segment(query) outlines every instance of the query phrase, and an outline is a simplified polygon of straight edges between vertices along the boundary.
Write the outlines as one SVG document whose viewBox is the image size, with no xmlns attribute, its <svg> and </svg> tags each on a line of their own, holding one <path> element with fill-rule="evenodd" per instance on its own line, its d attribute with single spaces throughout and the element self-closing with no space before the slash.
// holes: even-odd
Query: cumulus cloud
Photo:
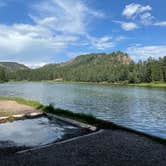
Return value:
<svg viewBox="0 0 166 166">
<path fill-rule="evenodd" d="M 137 24 L 136 24 L 132 22 L 122 22 L 121 25 L 124 30 L 129 31 L 133 30 L 138 28 Z"/>
<path fill-rule="evenodd" d="M 141 24 L 144 25 L 152 25 L 153 21 L 154 21 L 155 17 L 151 15 L 150 11 L 152 10 L 152 7 L 148 5 L 144 6 L 140 4 L 132 3 L 130 4 L 125 6 L 124 11 L 123 9 L 122 15 L 128 18 L 129 19 L 135 20 Z"/>
<path fill-rule="evenodd" d="M 154 18 L 149 11 L 153 10 L 152 9 L 152 7 L 148 5 L 146 6 L 141 5 L 141 4 L 132 3 L 130 4 L 125 6 L 124 11 L 123 9 L 122 15 L 125 16 L 128 20 L 126 21 L 115 21 L 113 22 L 118 23 L 120 24 L 122 29 L 126 31 L 130 31 L 136 29 L 138 29 L 140 26 L 140 24 L 145 25 L 151 25 L 153 22 Z M 131 21 L 128 21 L 129 19 Z"/>
<path fill-rule="evenodd" d="M 147 46 L 135 45 L 137 46 L 132 46 L 127 48 L 126 52 L 134 58 L 134 60 L 147 59 L 149 57 L 157 58 L 161 57 L 166 56 L 166 45 L 155 45 Z"/>
<path fill-rule="evenodd" d="M 155 17 L 154 19 L 154 16 L 150 15 L 152 14 L 148 12 L 145 13 L 140 16 L 141 23 L 144 25 L 152 25 L 154 21 Z"/>
<path fill-rule="evenodd" d="M 137 24 L 133 22 L 129 22 L 117 21 L 112 21 L 119 24 L 120 24 L 122 29 L 126 31 L 129 31 L 139 28 Z"/>
<path fill-rule="evenodd" d="M 151 13 L 152 7 L 149 5 L 144 6 L 140 4 L 135 3 L 131 3 L 131 4 L 125 6 L 124 10 L 122 11 L 122 15 L 126 17 L 129 20 L 131 20 L 130 24 L 123 22 L 121 22 L 121 27 L 125 30 L 130 30 L 130 26 L 131 28 L 131 30 L 138 28 L 136 25 L 139 25 L 139 27 L 143 26 L 166 26 L 166 21 L 157 21 L 157 20 Z"/>
<path fill-rule="evenodd" d="M 127 17 L 130 18 L 134 18 L 138 15 L 146 11 L 148 11 L 152 10 L 152 7 L 148 5 L 146 6 L 141 5 L 141 4 L 132 3 L 130 4 L 125 6 L 124 11 L 123 9 L 122 15 Z"/>
</svg>

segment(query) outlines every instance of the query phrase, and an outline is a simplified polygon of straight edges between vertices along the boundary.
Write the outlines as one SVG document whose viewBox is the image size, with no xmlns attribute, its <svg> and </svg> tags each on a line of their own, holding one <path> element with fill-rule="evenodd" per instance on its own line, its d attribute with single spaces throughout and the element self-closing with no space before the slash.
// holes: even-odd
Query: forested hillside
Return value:
<svg viewBox="0 0 166 166">
<path fill-rule="evenodd" d="M 24 71 L 31 70 L 26 66 L 25 65 L 14 62 L 0 62 L 0 82 L 2 82 L 6 81 L 11 80 L 11 79 L 16 80 L 16 73 L 23 70 Z"/>
<path fill-rule="evenodd" d="M 55 64 L 50 64 L 46 65 L 41 68 L 31 70 L 27 68 L 14 71 L 7 74 L 5 73 L 5 77 L 9 80 L 27 80 L 31 81 L 50 80 L 78 81 L 89 82 L 120 82 L 133 83 L 148 82 L 159 81 L 166 82 L 166 57 L 160 58 L 157 60 L 150 58 L 148 60 L 135 63 L 128 55 L 121 52 L 112 53 L 110 54 L 95 54 L 81 55 L 70 61 L 65 63 Z M 0 73 L 2 75 L 4 75 L 4 69 L 3 72 Z"/>
<path fill-rule="evenodd" d="M 23 70 L 30 69 L 28 67 L 22 64 L 21 64 L 14 62 L 0 62 L 0 67 L 2 67 L 6 70 L 10 72 L 14 72 L 19 70 Z"/>
<path fill-rule="evenodd" d="M 4 82 L 8 80 L 6 77 L 6 73 L 4 68 L 0 66 L 0 82 Z"/>
</svg>

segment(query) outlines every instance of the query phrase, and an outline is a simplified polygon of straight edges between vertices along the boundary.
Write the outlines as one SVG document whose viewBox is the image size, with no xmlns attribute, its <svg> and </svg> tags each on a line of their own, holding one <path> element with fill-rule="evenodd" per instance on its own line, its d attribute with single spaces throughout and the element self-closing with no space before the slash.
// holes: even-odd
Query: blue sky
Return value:
<svg viewBox="0 0 166 166">
<path fill-rule="evenodd" d="M 29 66 L 34 67 L 41 66 L 47 63 L 62 62 L 69 60 L 79 55 L 88 53 L 109 52 L 120 50 L 126 52 L 136 61 L 140 59 L 145 59 L 150 56 L 157 58 L 166 55 L 166 12 L 165 8 L 166 4 L 166 0 L 26 0 L 0 0 L 0 61 L 13 61 L 23 63 Z"/>
</svg>

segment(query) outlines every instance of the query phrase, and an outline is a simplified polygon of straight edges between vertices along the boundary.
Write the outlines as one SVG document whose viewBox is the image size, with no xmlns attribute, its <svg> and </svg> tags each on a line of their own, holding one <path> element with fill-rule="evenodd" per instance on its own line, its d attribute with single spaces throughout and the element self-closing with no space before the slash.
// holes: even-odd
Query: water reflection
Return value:
<svg viewBox="0 0 166 166">
<path fill-rule="evenodd" d="M 30 147 L 48 144 L 52 142 L 56 141 L 60 139 L 70 130 L 70 132 L 74 132 L 77 128 L 73 126 L 67 125 L 61 122 L 55 120 L 51 120 L 45 117 L 40 117 L 42 118 L 30 119 L 22 120 L 11 122 L 13 123 L 6 123 L 0 124 L 0 147 L 23 146 Z"/>
</svg>

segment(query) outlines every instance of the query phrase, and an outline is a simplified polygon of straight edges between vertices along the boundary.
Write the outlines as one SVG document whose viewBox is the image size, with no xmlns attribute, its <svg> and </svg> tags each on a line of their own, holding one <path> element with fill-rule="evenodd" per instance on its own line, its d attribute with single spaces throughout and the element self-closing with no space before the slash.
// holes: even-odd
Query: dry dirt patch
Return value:
<svg viewBox="0 0 166 166">
<path fill-rule="evenodd" d="M 39 110 L 38 110 L 33 107 L 22 104 L 17 103 L 16 101 L 4 100 L 0 100 L 0 116 L 16 115 L 21 114 L 27 114 L 35 112 L 39 112 Z"/>
</svg>

